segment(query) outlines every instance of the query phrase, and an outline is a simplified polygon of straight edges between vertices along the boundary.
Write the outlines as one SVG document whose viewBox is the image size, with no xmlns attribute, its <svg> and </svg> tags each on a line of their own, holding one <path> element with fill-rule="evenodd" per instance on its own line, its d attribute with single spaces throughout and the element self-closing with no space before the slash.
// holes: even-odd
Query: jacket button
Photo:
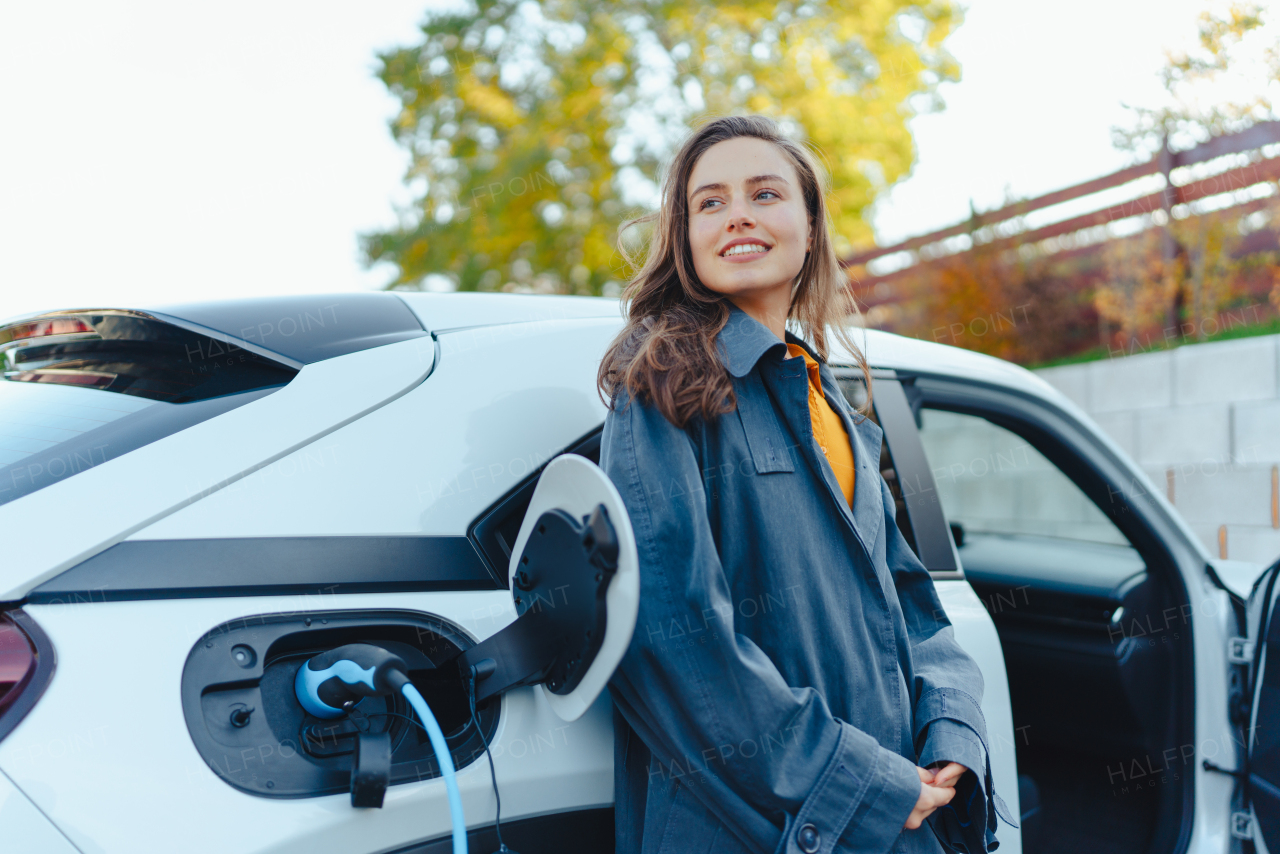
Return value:
<svg viewBox="0 0 1280 854">
<path fill-rule="evenodd" d="M 821 840 L 819 831 L 812 823 L 806 823 L 798 830 L 797 839 L 800 849 L 807 854 L 813 854 L 818 851 L 821 845 Z"/>
</svg>

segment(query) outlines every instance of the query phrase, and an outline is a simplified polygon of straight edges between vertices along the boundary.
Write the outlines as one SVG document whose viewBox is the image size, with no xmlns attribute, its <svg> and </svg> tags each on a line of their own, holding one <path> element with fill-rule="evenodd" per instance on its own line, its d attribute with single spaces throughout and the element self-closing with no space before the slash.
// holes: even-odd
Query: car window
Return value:
<svg viewBox="0 0 1280 854">
<path fill-rule="evenodd" d="M 279 389 L 290 381 L 297 370 L 228 344 L 149 318 L 105 311 L 16 322 L 0 328 L 0 506 Z"/>
<path fill-rule="evenodd" d="M 87 470 L 150 443 L 275 391 L 278 386 L 201 401 L 175 404 L 133 396 L 69 386 L 0 380 L 0 506 L 9 502 Z"/>
<path fill-rule="evenodd" d="M 977 415 L 927 408 L 920 412 L 920 434 L 944 512 L 958 540 L 970 533 L 1048 536 L 1093 543 L 1128 545 L 1128 541 L 1111 520 L 1060 470 L 1022 437 Z"/>
</svg>

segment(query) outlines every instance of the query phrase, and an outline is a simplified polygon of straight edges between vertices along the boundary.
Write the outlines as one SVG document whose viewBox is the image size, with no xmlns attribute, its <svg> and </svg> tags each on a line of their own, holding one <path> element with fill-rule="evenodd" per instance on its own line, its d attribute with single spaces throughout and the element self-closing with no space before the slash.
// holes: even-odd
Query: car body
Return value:
<svg viewBox="0 0 1280 854">
<path fill-rule="evenodd" d="M 381 809 L 354 809 L 344 788 L 356 734 L 299 725 L 280 686 L 317 643 L 392 642 L 433 668 L 518 623 L 510 566 L 522 552 L 540 472 L 565 452 L 595 459 L 606 410 L 594 387 L 599 359 L 624 322 L 616 299 L 514 295 L 381 293 L 260 299 L 153 308 L 53 312 L 8 321 L 0 332 L 8 383 L 0 383 L 0 430 L 38 427 L 0 461 L 0 510 L 7 523 L 0 587 L 0 657 L 9 651 L 8 692 L 0 697 L 0 828 L 6 851 L 444 852 L 450 817 L 430 756 L 390 704 L 369 715 L 401 744 Z M 1273 719 L 1253 692 L 1268 637 L 1271 587 L 1253 598 L 1252 632 L 1245 604 L 1260 567 L 1212 560 L 1156 487 L 1074 404 L 1030 372 L 989 356 L 869 330 L 859 333 L 873 375 L 874 416 L 886 431 L 881 470 L 898 500 L 898 523 L 933 577 L 959 641 L 981 666 L 995 786 L 1024 824 L 997 830 L 1006 852 L 1074 839 L 1097 850 L 1228 852 L 1235 837 L 1267 831 L 1270 807 L 1252 813 L 1235 775 L 1254 747 L 1261 780 L 1273 779 L 1255 738 Z M 482 706 L 479 720 L 491 743 L 506 840 L 518 850 L 612 851 L 613 713 L 606 691 L 569 716 L 547 685 L 516 685 Z M 440 710 L 475 840 L 490 843 L 495 801 L 476 729 L 460 711 L 461 686 L 441 680 L 426 699 Z M 848 352 L 830 357 L 851 400 L 867 393 Z M 227 709 L 244 711 L 248 726 L 227 728 Z"/>
</svg>

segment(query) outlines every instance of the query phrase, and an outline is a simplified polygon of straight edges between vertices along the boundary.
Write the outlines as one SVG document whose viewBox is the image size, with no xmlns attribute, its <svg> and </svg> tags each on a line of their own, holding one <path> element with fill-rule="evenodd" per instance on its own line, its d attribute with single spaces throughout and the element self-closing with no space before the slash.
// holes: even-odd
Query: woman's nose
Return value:
<svg viewBox="0 0 1280 854">
<path fill-rule="evenodd" d="M 740 230 L 744 227 L 754 226 L 754 220 L 744 202 L 735 201 L 731 203 L 728 220 L 728 230 Z"/>
</svg>

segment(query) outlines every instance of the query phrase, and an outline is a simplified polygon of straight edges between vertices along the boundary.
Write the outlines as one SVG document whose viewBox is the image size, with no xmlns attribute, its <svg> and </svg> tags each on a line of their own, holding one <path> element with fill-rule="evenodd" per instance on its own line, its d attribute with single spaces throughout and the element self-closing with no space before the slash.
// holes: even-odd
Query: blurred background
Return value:
<svg viewBox="0 0 1280 854">
<path fill-rule="evenodd" d="M 1032 368 L 1082 406 L 1141 464 L 1218 555 L 1265 561 L 1280 553 L 1280 116 L 1280 4 L 1164 0 L 1083 0 L 1068 9 L 1000 0 L 954 2 L 744 2 L 720 8 L 678 2 L 382 2 L 358 8 L 335 2 L 226 3 L 211 9 L 143 0 L 106 4 L 7 4 L 0 17 L 0 318 L 56 308 L 150 305 L 252 295 L 384 289 L 617 295 L 626 278 L 616 240 L 618 224 L 655 206 L 660 169 L 691 123 L 710 113 L 767 112 L 820 151 L 831 175 L 837 244 L 870 326 L 1000 356 Z"/>
</svg>

